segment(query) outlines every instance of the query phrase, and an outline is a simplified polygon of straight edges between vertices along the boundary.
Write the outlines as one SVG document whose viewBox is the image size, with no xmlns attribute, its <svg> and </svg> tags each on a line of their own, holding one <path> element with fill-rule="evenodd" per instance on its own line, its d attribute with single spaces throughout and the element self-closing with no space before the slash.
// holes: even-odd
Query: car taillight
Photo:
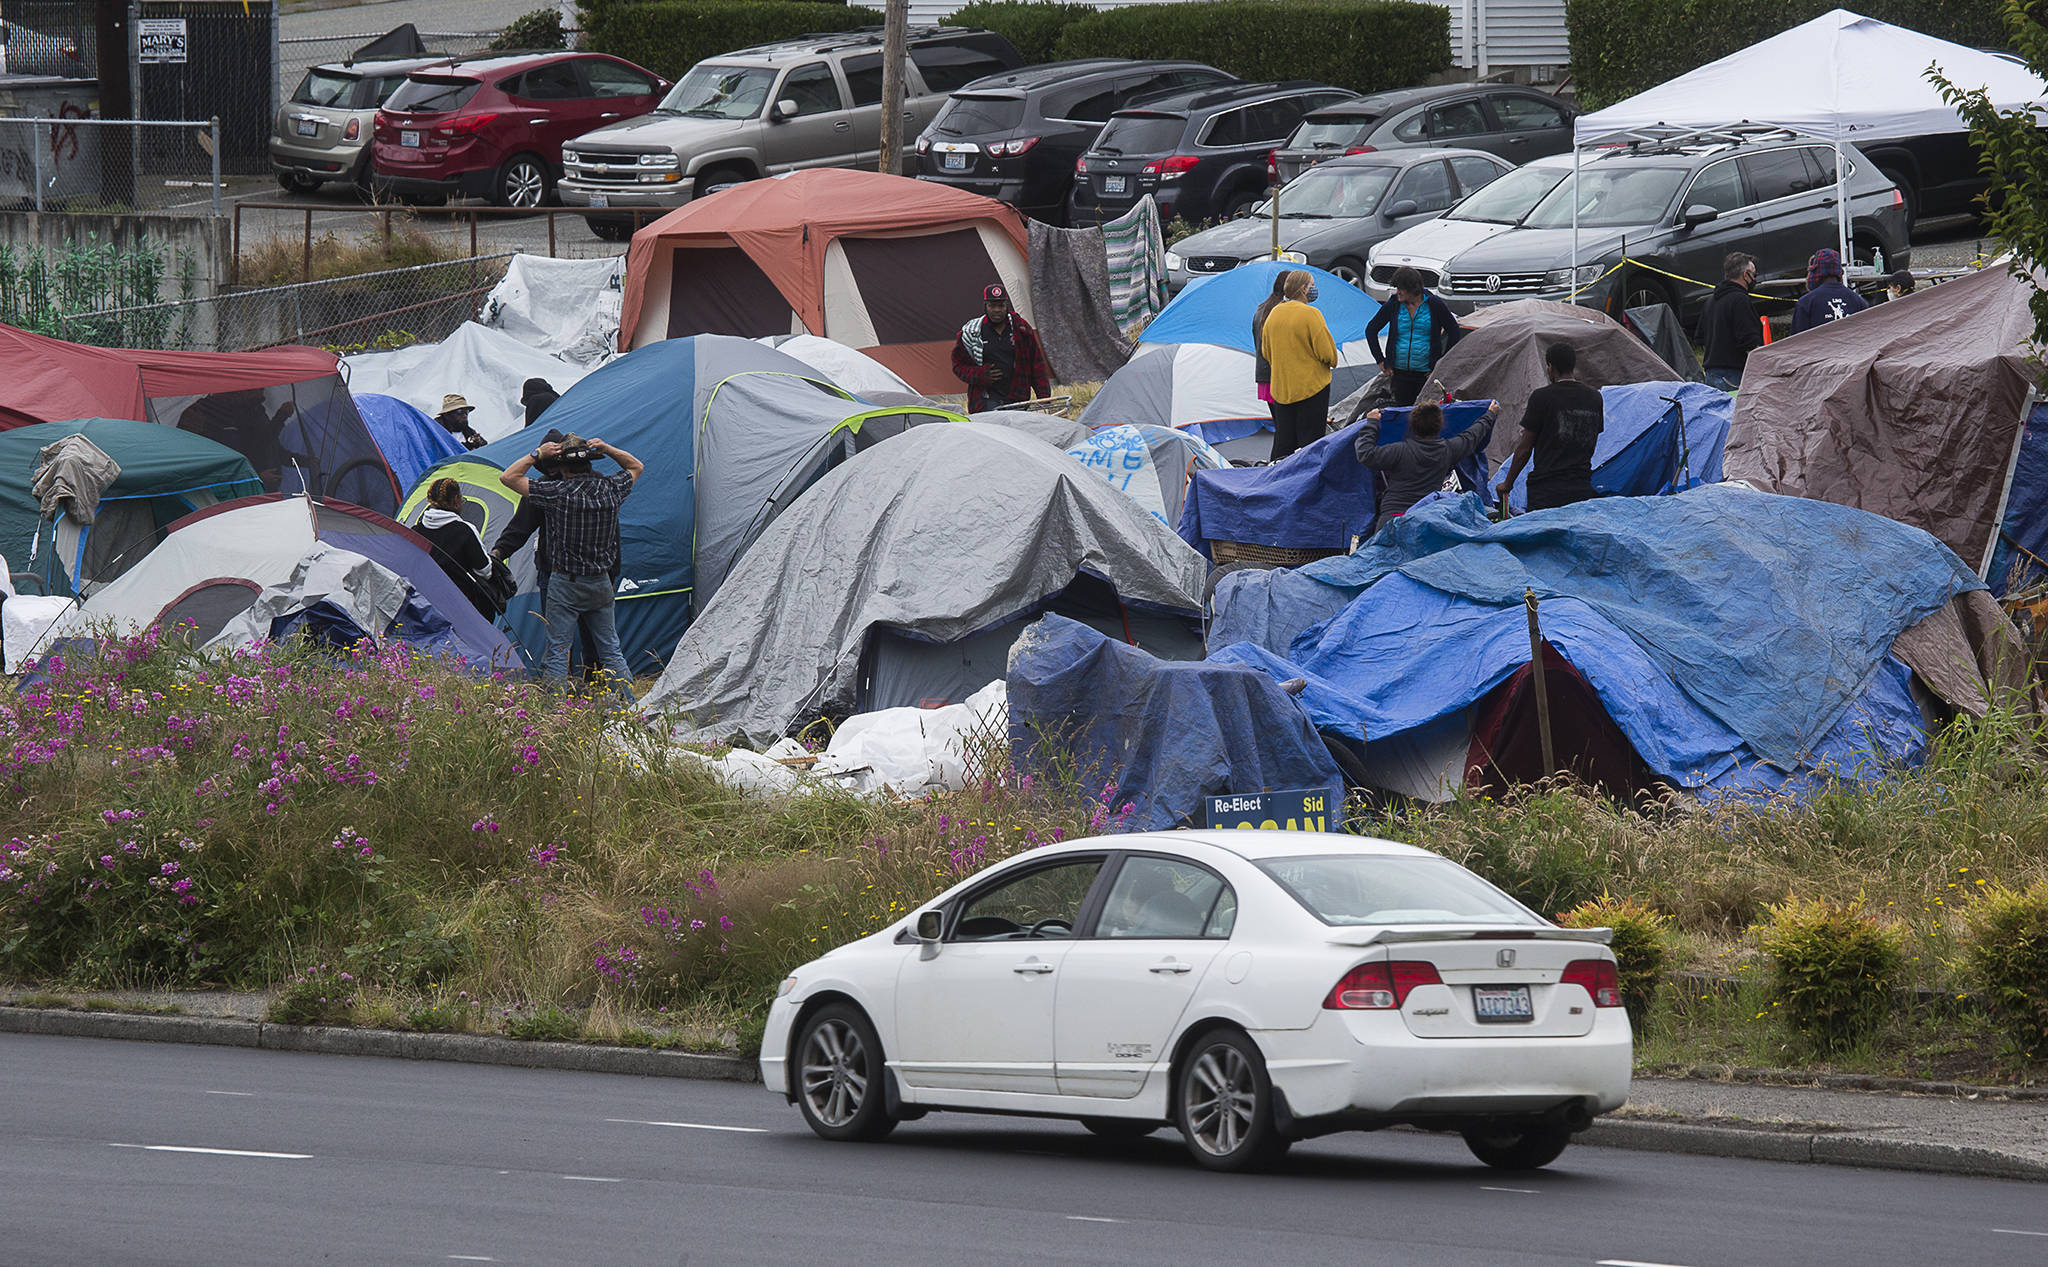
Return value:
<svg viewBox="0 0 2048 1267">
<path fill-rule="evenodd" d="M 1076 160 L 1075 168 L 1076 174 L 1085 174 L 1089 171 L 1087 158 L 1084 155 Z"/>
<path fill-rule="evenodd" d="M 1266 161 L 1266 172 L 1269 183 L 1277 183 L 1278 177 L 1277 150 L 1267 152 Z"/>
<path fill-rule="evenodd" d="M 1895 209 L 1904 207 L 1905 203 L 1902 192 L 1894 186 L 1892 193 L 1891 207 Z"/>
<path fill-rule="evenodd" d="M 1623 1006 L 1616 965 L 1612 960 L 1574 960 L 1565 969 L 1560 978 L 1560 984 L 1577 984 L 1586 990 L 1597 1008 L 1617 1008 Z"/>
<path fill-rule="evenodd" d="M 352 141 L 359 139 L 361 130 L 361 120 L 357 118 L 350 118 L 344 129 L 344 139 Z"/>
<path fill-rule="evenodd" d="M 1348 147 L 1345 151 L 1345 155 L 1355 155 L 1376 152 L 1376 147 L 1369 145 L 1355 145 Z"/>
<path fill-rule="evenodd" d="M 930 140 L 926 137 L 920 136 L 916 143 L 916 153 L 923 154 L 929 152 L 931 144 Z"/>
<path fill-rule="evenodd" d="M 1414 988 L 1422 985 L 1441 984 L 1440 976 L 1434 964 L 1424 961 L 1391 961 L 1359 965 L 1346 974 L 1333 988 L 1323 1001 L 1323 1008 L 1331 1010 L 1378 1010 L 1399 1008 Z"/>
<path fill-rule="evenodd" d="M 457 117 L 434 129 L 438 135 L 448 136 L 473 135 L 481 131 L 494 122 L 499 115 L 494 112 Z"/>
<path fill-rule="evenodd" d="M 1145 164 L 1141 170 L 1143 174 L 1155 175 L 1162 181 L 1170 181 L 1179 179 L 1187 172 L 1195 167 L 1200 160 L 1196 156 L 1186 155 L 1177 155 Z"/>
<path fill-rule="evenodd" d="M 1002 142 L 996 142 L 989 145 L 988 152 L 993 156 L 1005 157 L 1023 155 L 1038 143 L 1039 137 L 1024 137 Z"/>
</svg>

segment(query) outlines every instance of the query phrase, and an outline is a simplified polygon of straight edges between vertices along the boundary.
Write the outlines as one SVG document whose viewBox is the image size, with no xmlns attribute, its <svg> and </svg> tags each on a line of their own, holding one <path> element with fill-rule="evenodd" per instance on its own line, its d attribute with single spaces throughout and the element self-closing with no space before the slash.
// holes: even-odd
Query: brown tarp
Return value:
<svg viewBox="0 0 2048 1267">
<path fill-rule="evenodd" d="M 1982 718 L 1993 703 L 2015 706 L 2029 712 L 2040 712 L 2041 701 L 2029 670 L 2028 649 L 2019 631 L 1989 592 L 1979 589 L 1956 595 L 1949 603 L 1900 634 L 1891 649 L 1945 705 L 1958 712 Z"/>
<path fill-rule="evenodd" d="M 1724 455 L 1726 477 L 1772 491 L 1862 508 L 1926 530 L 1950 546 L 1972 569 L 1986 566 L 2003 512 L 2029 387 L 2039 371 L 2023 350 L 2034 329 L 2025 282 L 2002 268 L 1991 268 L 1788 338 L 1750 354 Z"/>
<path fill-rule="evenodd" d="M 1640 338 L 1598 310 L 1539 300 L 1520 300 L 1480 309 L 1460 320 L 1467 333 L 1437 366 L 1422 399 L 1446 389 L 1462 399 L 1498 399 L 1502 412 L 1488 451 L 1496 466 L 1512 453 L 1530 394 L 1547 382 L 1544 366 L 1545 349 L 1561 341 L 1573 347 L 1579 358 L 1575 378 L 1593 387 L 1675 380 L 1677 374 Z"/>
</svg>

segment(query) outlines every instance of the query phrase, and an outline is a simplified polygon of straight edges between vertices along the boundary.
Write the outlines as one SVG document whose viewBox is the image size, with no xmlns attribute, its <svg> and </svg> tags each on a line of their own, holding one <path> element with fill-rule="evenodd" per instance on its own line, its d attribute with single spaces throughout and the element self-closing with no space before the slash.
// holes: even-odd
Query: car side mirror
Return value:
<svg viewBox="0 0 2048 1267">
<path fill-rule="evenodd" d="M 781 122 L 796 115 L 799 110 L 799 104 L 793 99 L 781 99 L 776 102 L 770 113 L 771 121 Z"/>
<path fill-rule="evenodd" d="M 935 909 L 920 912 L 915 922 L 915 936 L 922 942 L 939 942 L 943 932 L 943 912 Z"/>
<path fill-rule="evenodd" d="M 1416 215 L 1420 209 L 1416 201 L 1409 199 L 1404 199 L 1394 203 L 1385 210 L 1385 217 L 1390 220 Z"/>
<path fill-rule="evenodd" d="M 1683 227 L 1689 229 L 1718 220 L 1718 210 L 1700 203 L 1686 207 L 1682 216 Z"/>
</svg>

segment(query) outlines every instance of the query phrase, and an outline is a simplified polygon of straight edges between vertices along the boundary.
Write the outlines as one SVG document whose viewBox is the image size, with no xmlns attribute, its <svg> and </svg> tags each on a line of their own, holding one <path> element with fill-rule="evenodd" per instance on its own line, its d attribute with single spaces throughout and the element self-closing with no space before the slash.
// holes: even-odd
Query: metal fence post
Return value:
<svg viewBox="0 0 2048 1267">
<path fill-rule="evenodd" d="M 222 214 L 221 196 L 222 178 L 222 162 L 220 149 L 221 139 L 221 128 L 219 116 L 214 116 L 211 120 L 211 168 L 212 190 L 212 213 L 216 218 Z"/>
<path fill-rule="evenodd" d="M 33 205 L 35 211 L 40 212 L 44 211 L 44 187 L 42 159 L 42 146 L 38 133 L 38 123 L 34 120 L 29 120 L 32 160 L 32 169 L 35 186 Z"/>
</svg>

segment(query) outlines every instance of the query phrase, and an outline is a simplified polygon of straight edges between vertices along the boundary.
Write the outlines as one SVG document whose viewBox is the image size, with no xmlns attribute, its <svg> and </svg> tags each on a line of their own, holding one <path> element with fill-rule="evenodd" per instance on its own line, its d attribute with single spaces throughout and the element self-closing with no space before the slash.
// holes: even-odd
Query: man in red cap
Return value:
<svg viewBox="0 0 2048 1267">
<path fill-rule="evenodd" d="M 984 287 L 985 316 L 972 319 L 961 328 L 952 356 L 954 374 L 968 387 L 968 412 L 980 412 L 1050 394 L 1049 370 L 1038 335 L 1023 318 L 1012 311 L 1006 288 L 999 283 Z"/>
</svg>

